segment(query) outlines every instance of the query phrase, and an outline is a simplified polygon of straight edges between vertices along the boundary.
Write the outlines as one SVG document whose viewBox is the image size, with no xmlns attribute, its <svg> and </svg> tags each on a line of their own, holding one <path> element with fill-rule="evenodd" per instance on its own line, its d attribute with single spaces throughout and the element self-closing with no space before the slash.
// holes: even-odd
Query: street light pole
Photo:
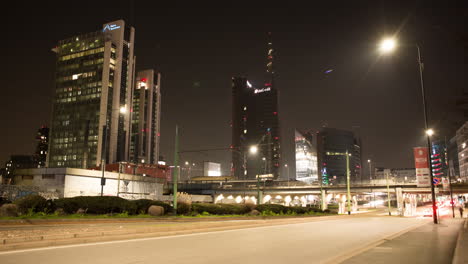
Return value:
<svg viewBox="0 0 468 264">
<path fill-rule="evenodd" d="M 175 139 L 175 143 L 174 158 L 174 162 L 173 181 L 173 208 L 176 213 L 177 211 L 177 193 L 178 175 L 180 171 L 179 169 L 178 162 L 179 158 L 178 147 L 178 127 L 176 124 Z"/>
<path fill-rule="evenodd" d="M 434 187 L 433 176 L 431 162 L 431 146 L 430 133 L 426 133 L 428 153 L 428 159 L 429 169 L 431 188 L 432 203 L 433 213 L 433 219 L 434 225 L 438 223 L 436 204 L 435 188 Z M 423 64 L 421 60 L 421 54 L 419 45 L 416 44 L 416 46 L 418 54 L 418 58 L 419 70 L 421 90 L 422 94 L 423 106 L 424 113 L 425 131 L 427 132 L 429 131 L 428 127 L 428 123 L 426 101 L 424 84 L 423 75 Z"/>
<path fill-rule="evenodd" d="M 432 203 L 433 215 L 433 219 L 434 225 L 438 223 L 436 204 L 436 200 L 432 169 L 430 161 L 431 161 L 431 142 L 429 133 L 427 113 L 426 105 L 426 101 L 423 75 L 424 67 L 421 58 L 421 53 L 419 45 L 416 44 L 414 45 L 417 49 L 417 53 L 418 57 L 417 57 L 419 69 L 419 73 L 421 90 L 422 96 L 423 106 L 424 120 L 426 135 L 428 154 L 427 152 L 428 158 L 429 170 L 431 189 Z M 391 39 L 386 39 L 381 42 L 380 48 L 381 52 L 387 53 L 393 51 L 395 48 L 396 44 L 395 40 L 390 38 Z"/>
<path fill-rule="evenodd" d="M 390 217 L 391 215 L 391 205 L 390 198 L 389 183 L 388 174 L 390 173 L 384 171 L 385 175 L 386 173 L 386 177 L 387 193 L 388 207 L 388 211 Z"/>
<path fill-rule="evenodd" d="M 346 150 L 346 165 L 347 183 L 347 199 L 348 215 L 352 214 L 351 213 L 351 202 L 350 185 L 350 174 L 349 163 L 349 159 L 350 153 L 349 155 L 348 150 Z"/>
</svg>

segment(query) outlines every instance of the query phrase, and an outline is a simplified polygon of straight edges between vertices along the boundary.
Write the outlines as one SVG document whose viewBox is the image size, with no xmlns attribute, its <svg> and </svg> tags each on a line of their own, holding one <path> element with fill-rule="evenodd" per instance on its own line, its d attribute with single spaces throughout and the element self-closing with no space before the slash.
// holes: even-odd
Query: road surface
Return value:
<svg viewBox="0 0 468 264">
<path fill-rule="evenodd" d="M 301 223 L 221 231 L 168 237 L 149 238 L 104 242 L 33 249 L 5 252 L 0 252 L 0 263 L 4 264 L 13 263 L 45 263 L 49 264 L 62 263 L 129 263 L 188 263 L 192 264 L 205 263 L 225 264 L 230 263 L 335 263 L 345 256 L 349 257 L 376 242 L 389 237 L 429 222 L 431 219 L 404 218 L 398 217 L 379 217 L 375 216 L 361 217 L 345 216 L 339 218 Z"/>
</svg>

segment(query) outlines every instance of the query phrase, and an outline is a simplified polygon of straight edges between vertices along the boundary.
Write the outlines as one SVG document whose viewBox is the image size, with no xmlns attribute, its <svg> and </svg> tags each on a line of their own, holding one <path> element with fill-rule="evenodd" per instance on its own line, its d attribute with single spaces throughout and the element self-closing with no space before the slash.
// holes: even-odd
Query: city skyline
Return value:
<svg viewBox="0 0 468 264">
<path fill-rule="evenodd" d="M 294 164 L 294 129 L 319 129 L 325 122 L 330 127 L 349 129 L 359 125 L 363 146 L 363 159 L 370 157 L 381 167 L 410 167 L 412 163 L 412 146 L 424 146 L 422 109 L 416 68 L 415 51 L 403 48 L 390 58 L 380 58 L 376 52 L 376 42 L 386 33 L 393 33 L 402 24 L 399 37 L 403 42 L 422 41 L 423 59 L 426 63 L 426 79 L 430 122 L 439 134 L 453 136 L 457 127 L 451 123 L 458 122 L 459 117 L 455 113 L 455 100 L 461 93 L 466 52 L 457 40 L 460 29 L 453 27 L 458 16 L 440 21 L 430 16 L 427 8 L 413 13 L 413 6 L 396 8 L 384 15 L 389 19 L 384 23 L 378 19 L 382 14 L 342 8 L 337 10 L 343 17 L 332 15 L 324 22 L 320 20 L 327 15 L 307 14 L 296 9 L 297 17 L 283 16 L 279 9 L 266 10 L 273 14 L 269 24 L 256 24 L 266 13 L 257 17 L 246 15 L 243 23 L 231 23 L 219 13 L 203 18 L 203 10 L 198 14 L 165 7 L 166 14 L 152 22 L 152 16 L 137 5 L 133 25 L 138 32 L 136 38 L 137 70 L 155 68 L 166 76 L 164 80 L 161 125 L 161 153 L 168 161 L 172 161 L 175 123 L 179 123 L 181 134 L 181 150 L 223 147 L 230 147 L 230 81 L 232 76 L 247 75 L 249 80 L 263 80 L 264 33 L 273 31 L 279 59 L 277 86 L 281 88 L 280 111 L 281 111 L 283 163 Z M 16 37 L 19 32 L 37 34 L 36 43 L 16 57 L 6 54 L 11 73 L 6 80 L 8 101 L 2 106 L 2 114 L 11 126 L 2 135 L 4 148 L 0 151 L 0 159 L 3 164 L 11 154 L 28 154 L 34 151 L 34 134 L 38 126 L 50 123 L 53 88 L 54 56 L 50 51 L 56 41 L 72 36 L 77 32 L 95 31 L 97 25 L 128 17 L 128 6 L 123 4 L 112 9 L 117 14 L 96 15 L 103 7 L 96 8 L 88 18 L 66 17 L 55 10 L 44 10 L 68 22 L 58 26 L 51 17 L 38 22 L 42 26 L 38 33 L 26 28 L 28 21 L 37 17 L 26 17 L 18 33 L 8 29 L 13 37 L 11 50 L 23 50 Z M 349 10 L 368 14 L 351 23 L 355 26 L 349 33 L 338 24 L 350 18 Z M 30 75 L 34 80 L 34 89 L 30 88 L 30 82 L 21 78 L 23 64 L 38 70 Z M 151 34 L 154 26 L 165 18 L 170 18 L 158 34 Z M 6 109 L 15 109 L 20 102 L 31 107 L 11 114 Z M 219 159 L 225 163 L 231 158 L 227 150 Z M 458 11 L 448 8 L 440 10 L 441 16 Z M 238 13 L 222 8 L 229 18 Z M 186 154 L 182 159 L 201 159 Z M 416 30 L 423 32 L 420 36 L 411 37 Z M 29 93 L 33 99 L 23 98 L 22 93 Z M 373 5 L 367 10 L 379 10 L 379 5 Z M 295 24 L 295 31 L 286 30 L 291 24 Z M 214 19 L 220 20 L 219 25 L 211 24 Z M 197 23 L 191 24 L 192 18 L 198 18 Z M 37 61 L 26 60 L 33 56 Z"/>
</svg>

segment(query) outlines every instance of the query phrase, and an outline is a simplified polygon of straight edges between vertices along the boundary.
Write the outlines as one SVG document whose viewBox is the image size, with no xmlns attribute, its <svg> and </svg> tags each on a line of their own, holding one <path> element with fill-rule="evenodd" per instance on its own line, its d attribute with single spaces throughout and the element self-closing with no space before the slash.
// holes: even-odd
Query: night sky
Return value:
<svg viewBox="0 0 468 264">
<path fill-rule="evenodd" d="M 425 64 L 425 78 L 430 122 L 440 137 L 451 138 L 463 119 L 455 107 L 455 101 L 468 87 L 468 45 L 465 39 L 468 34 L 468 11 L 466 1 L 405 1 L 398 5 L 396 1 L 375 1 L 308 1 L 310 6 L 294 1 L 295 5 L 270 5 L 254 6 L 250 3 L 217 1 L 218 5 L 200 4 L 166 6 L 159 1 L 140 1 L 130 8 L 129 1 L 59 1 L 38 1 L 33 5 L 15 1 L 15 7 L 4 10 L 2 66 L 2 100 L 0 114 L 3 127 L 0 131 L 0 165 L 12 154 L 33 154 L 35 146 L 35 132 L 41 125 L 50 123 L 54 86 L 55 54 L 50 50 L 61 40 L 77 34 L 100 30 L 103 23 L 121 19 L 132 21 L 136 31 L 137 70 L 153 68 L 162 73 L 162 99 L 161 154 L 172 163 L 175 125 L 179 123 L 181 134 L 181 150 L 228 148 L 231 143 L 231 76 L 245 75 L 254 83 L 263 83 L 266 60 L 266 32 L 272 32 L 277 55 L 274 63 L 278 76 L 275 83 L 280 91 L 280 115 L 283 163 L 294 163 L 294 129 L 319 129 L 323 125 L 360 132 L 363 144 L 363 161 L 370 157 L 377 166 L 394 167 L 413 167 L 412 147 L 424 145 L 422 103 L 415 49 L 411 45 L 399 47 L 393 55 L 382 57 L 377 53 L 377 43 L 383 36 L 397 33 L 401 43 L 420 43 Z M 183 154 L 181 159 L 197 163 L 206 160 L 223 162 L 223 169 L 228 169 L 229 151 L 212 151 L 204 153 Z"/>
</svg>

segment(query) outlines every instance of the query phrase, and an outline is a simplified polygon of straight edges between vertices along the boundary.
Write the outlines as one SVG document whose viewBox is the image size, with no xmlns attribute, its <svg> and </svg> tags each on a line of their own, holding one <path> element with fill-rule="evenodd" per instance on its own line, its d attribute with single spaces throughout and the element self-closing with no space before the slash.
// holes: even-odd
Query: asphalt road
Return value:
<svg viewBox="0 0 468 264">
<path fill-rule="evenodd" d="M 430 221 L 426 219 L 391 217 L 356 217 L 350 216 L 337 219 L 291 224 L 204 233 L 177 236 L 106 242 L 33 249 L 8 252 L 0 252 L 0 263 L 4 264 L 13 263 L 71 263 L 188 263 L 192 264 L 203 263 L 257 263 L 336 263 L 342 255 L 351 256 L 375 242 Z"/>
</svg>

